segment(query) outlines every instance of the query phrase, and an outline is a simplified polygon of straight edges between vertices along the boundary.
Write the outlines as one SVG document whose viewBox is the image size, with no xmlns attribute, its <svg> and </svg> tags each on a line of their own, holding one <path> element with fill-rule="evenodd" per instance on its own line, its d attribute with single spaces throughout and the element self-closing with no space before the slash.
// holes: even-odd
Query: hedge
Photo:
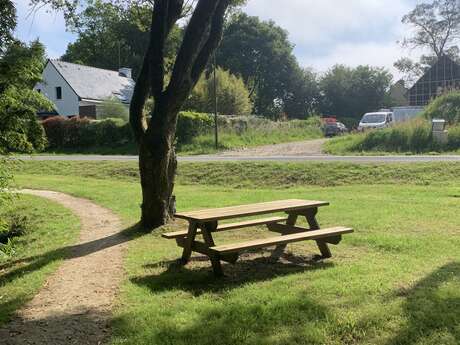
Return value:
<svg viewBox="0 0 460 345">
<path fill-rule="evenodd" d="M 114 147 L 128 143 L 133 142 L 134 138 L 129 124 L 117 119 L 109 119 L 98 121 L 77 117 L 69 119 L 60 116 L 56 116 L 45 120 L 42 122 L 48 141 L 49 148 L 55 149 L 74 148 L 83 148 L 103 146 L 106 147 Z M 176 135 L 178 145 L 189 143 L 195 136 L 206 133 L 212 128 L 213 122 L 212 117 L 206 114 L 187 112 L 180 112 L 178 119 Z"/>
</svg>

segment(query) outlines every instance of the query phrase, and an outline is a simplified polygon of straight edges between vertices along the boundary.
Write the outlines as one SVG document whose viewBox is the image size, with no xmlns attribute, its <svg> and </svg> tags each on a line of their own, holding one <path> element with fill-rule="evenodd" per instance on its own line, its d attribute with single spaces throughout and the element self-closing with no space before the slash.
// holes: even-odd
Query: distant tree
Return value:
<svg viewBox="0 0 460 345">
<path fill-rule="evenodd" d="M 252 109 L 252 104 L 249 96 L 249 92 L 246 87 L 242 79 L 220 68 L 216 70 L 218 110 L 220 114 L 232 115 L 233 114 L 239 115 L 246 114 L 250 114 Z M 199 112 L 210 113 L 214 112 L 214 82 L 212 72 L 207 75 L 202 75 L 200 79 L 183 107 L 184 110 L 191 110 Z"/>
<path fill-rule="evenodd" d="M 445 119 L 449 125 L 455 125 L 460 124 L 460 92 L 454 91 L 455 92 L 450 92 L 438 97 L 430 103 L 427 107 L 424 112 L 424 116 L 429 119 L 438 118 Z"/>
<path fill-rule="evenodd" d="M 293 74 L 292 78 L 289 82 L 289 89 L 283 98 L 283 111 L 291 118 L 305 119 L 308 116 L 316 112 L 320 98 L 320 93 L 317 76 L 311 69 L 300 69 Z"/>
<path fill-rule="evenodd" d="M 251 97 L 254 102 L 254 113 L 261 115 L 275 117 L 283 110 L 280 106 L 285 98 L 292 99 L 295 89 L 290 81 L 301 79 L 301 71 L 293 54 L 293 46 L 288 39 L 288 33 L 271 21 L 266 22 L 260 21 L 258 17 L 252 17 L 242 13 L 235 13 L 229 20 L 225 28 L 222 42 L 217 54 L 217 63 L 225 69 L 242 77 L 250 92 Z"/>
<path fill-rule="evenodd" d="M 97 117 L 100 119 L 108 119 L 110 118 L 115 119 L 119 119 L 127 123 L 129 120 L 129 111 L 128 107 L 121 102 L 118 98 L 115 97 L 104 100 L 100 106 L 98 106 L 98 112 Z"/>
<path fill-rule="evenodd" d="M 459 49 L 456 43 L 460 36 L 460 4 L 458 0 L 433 0 L 433 1 L 416 5 L 415 9 L 410 12 L 403 17 L 402 23 L 410 26 L 413 30 L 413 34 L 403 39 L 402 46 L 413 49 L 418 48 L 427 49 L 430 53 L 422 56 L 419 62 L 415 62 L 408 58 L 402 58 L 395 63 L 395 67 L 399 69 L 406 77 L 406 81 L 412 82 L 419 77 L 430 67 L 436 62 L 439 57 L 446 55 L 455 60 L 459 60 Z"/>
<path fill-rule="evenodd" d="M 330 115 L 335 115 L 343 117 L 347 117 L 358 118 L 366 112 L 373 111 L 385 105 L 386 95 L 391 84 L 392 76 L 388 71 L 382 68 L 374 68 L 367 66 L 360 66 L 352 68 L 341 65 L 336 65 L 327 72 L 320 80 L 320 87 L 322 95 L 321 108 L 322 113 Z"/>
<path fill-rule="evenodd" d="M 150 40 L 150 23 L 152 15 L 152 6 L 141 2 L 130 2 L 126 5 L 118 2 L 113 3 L 97 0 L 92 2 L 77 16 L 70 16 L 67 24 L 70 30 L 78 35 L 77 41 L 69 44 L 65 53 L 61 58 L 65 61 L 113 70 L 117 70 L 120 67 L 132 67 L 135 78 L 141 69 L 143 59 Z M 178 26 L 174 25 L 168 38 L 165 48 L 165 59 L 167 70 L 171 69 L 174 56 L 177 51 L 182 33 Z"/>
<path fill-rule="evenodd" d="M 29 46 L 17 41 L 9 45 L 5 53 L 0 59 L 0 149 L 7 152 L 31 152 L 35 150 L 43 150 L 46 143 L 42 126 L 38 123 L 36 115 L 38 110 L 50 110 L 52 106 L 51 102 L 32 88 L 41 78 L 41 74 L 45 61 L 44 48 L 42 44 L 37 41 L 33 42 Z"/>
</svg>

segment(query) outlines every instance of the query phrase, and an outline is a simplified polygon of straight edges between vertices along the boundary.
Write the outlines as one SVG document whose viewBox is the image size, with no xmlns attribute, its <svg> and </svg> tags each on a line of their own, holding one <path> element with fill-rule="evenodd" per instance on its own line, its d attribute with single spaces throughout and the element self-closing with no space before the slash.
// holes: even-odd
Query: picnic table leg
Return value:
<svg viewBox="0 0 460 345">
<path fill-rule="evenodd" d="M 287 246 L 287 244 L 280 244 L 282 245 L 277 245 L 271 255 L 271 259 L 274 260 L 279 260 L 279 259 L 283 254 Z M 289 214 L 288 218 L 286 222 L 286 225 L 290 226 L 294 226 L 296 224 L 298 216 L 297 214 L 291 214 L 293 213 Z"/>
<path fill-rule="evenodd" d="M 310 230 L 316 230 L 320 229 L 320 227 L 316 219 L 316 215 L 318 211 L 318 208 L 314 208 L 306 211 L 305 216 L 310 227 Z M 319 240 L 316 241 L 316 242 L 319 249 L 323 258 L 330 258 L 332 255 L 328 246 L 326 242 Z"/>
<path fill-rule="evenodd" d="M 198 225 L 196 222 L 191 221 L 189 224 L 188 233 L 186 238 L 186 242 L 184 247 L 182 257 L 180 262 L 184 265 L 188 263 L 190 259 L 192 252 L 192 246 L 196 236 Z"/>
<path fill-rule="evenodd" d="M 203 238 L 205 242 L 208 247 L 212 247 L 216 245 L 215 244 L 211 233 L 216 230 L 218 225 L 217 220 L 216 222 L 206 223 L 201 226 L 202 234 Z M 212 253 L 209 257 L 212 265 L 213 271 L 216 276 L 220 277 L 224 275 L 223 272 L 221 262 L 218 254 L 212 255 Z"/>
</svg>

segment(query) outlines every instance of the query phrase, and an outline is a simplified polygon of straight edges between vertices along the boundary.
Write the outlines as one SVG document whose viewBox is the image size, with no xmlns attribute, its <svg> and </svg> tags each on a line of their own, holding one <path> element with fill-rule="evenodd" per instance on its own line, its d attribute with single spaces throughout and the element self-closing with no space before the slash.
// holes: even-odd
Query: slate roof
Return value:
<svg viewBox="0 0 460 345">
<path fill-rule="evenodd" d="M 118 71 L 114 71 L 76 64 L 65 62 L 58 60 L 48 60 L 57 70 L 81 99 L 96 100 L 104 100 L 111 97 L 116 97 L 125 103 L 129 103 L 131 99 L 135 83 L 133 79 L 118 75 Z"/>
</svg>

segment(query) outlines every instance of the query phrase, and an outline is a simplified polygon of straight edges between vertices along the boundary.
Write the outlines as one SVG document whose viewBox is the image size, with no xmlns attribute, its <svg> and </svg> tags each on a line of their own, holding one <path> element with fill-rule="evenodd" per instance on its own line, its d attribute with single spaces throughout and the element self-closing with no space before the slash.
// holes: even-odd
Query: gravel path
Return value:
<svg viewBox="0 0 460 345">
<path fill-rule="evenodd" d="M 111 311 L 123 273 L 122 261 L 123 249 L 126 238 L 121 232 L 122 226 L 120 219 L 110 211 L 87 200 L 56 192 L 46 191 L 25 190 L 21 192 L 42 197 L 57 202 L 70 209 L 80 218 L 82 227 L 78 244 L 70 247 L 67 258 L 53 275 L 48 278 L 44 286 L 34 298 L 19 311 L 14 319 L 0 330 L 0 343 L 5 345 L 46 344 L 50 345 L 73 344 L 104 344 L 110 335 L 109 323 L 111 316 Z"/>
<path fill-rule="evenodd" d="M 277 144 L 260 146 L 241 150 L 236 150 L 226 151 L 219 154 L 217 156 L 245 157 L 250 156 L 264 157 L 271 156 L 314 156 L 323 154 L 322 147 L 327 140 L 328 139 L 322 139 L 310 140 L 306 141 Z"/>
</svg>

